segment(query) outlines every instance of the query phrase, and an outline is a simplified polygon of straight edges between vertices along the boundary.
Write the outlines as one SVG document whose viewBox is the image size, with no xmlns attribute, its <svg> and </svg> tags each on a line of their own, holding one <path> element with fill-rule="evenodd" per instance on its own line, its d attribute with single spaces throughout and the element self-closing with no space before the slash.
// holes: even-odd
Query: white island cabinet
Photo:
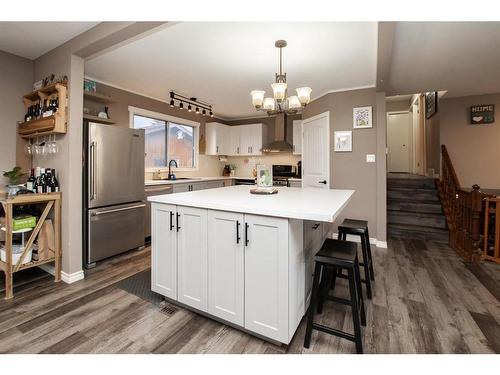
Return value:
<svg viewBox="0 0 500 375">
<path fill-rule="evenodd" d="M 310 297 L 312 258 L 327 235 L 323 222 L 332 222 L 348 202 L 354 191 L 348 190 L 330 190 L 283 188 L 275 196 L 261 196 L 249 195 L 249 186 L 235 186 L 223 188 L 151 197 L 152 205 L 152 290 L 170 299 L 253 334 L 278 342 L 289 344 L 307 308 Z"/>
</svg>

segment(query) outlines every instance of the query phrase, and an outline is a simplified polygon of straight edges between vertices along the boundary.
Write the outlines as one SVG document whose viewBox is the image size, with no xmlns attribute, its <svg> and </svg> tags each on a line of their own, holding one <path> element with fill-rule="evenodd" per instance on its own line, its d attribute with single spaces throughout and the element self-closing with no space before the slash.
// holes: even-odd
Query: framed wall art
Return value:
<svg viewBox="0 0 500 375">
<path fill-rule="evenodd" d="M 490 104 L 486 105 L 477 105 L 471 106 L 470 115 L 470 123 L 474 125 L 477 124 L 489 124 L 495 122 L 494 116 L 495 108 L 495 104 Z"/>
<path fill-rule="evenodd" d="M 334 151 L 337 152 L 352 152 L 352 131 L 335 131 L 334 134 Z"/>
<path fill-rule="evenodd" d="M 371 106 L 368 106 L 364 107 L 359 107 L 353 108 L 353 128 L 356 129 L 372 128 L 372 108 Z"/>
<path fill-rule="evenodd" d="M 426 119 L 429 119 L 438 112 L 438 92 L 429 92 L 425 94 L 425 113 Z"/>
</svg>

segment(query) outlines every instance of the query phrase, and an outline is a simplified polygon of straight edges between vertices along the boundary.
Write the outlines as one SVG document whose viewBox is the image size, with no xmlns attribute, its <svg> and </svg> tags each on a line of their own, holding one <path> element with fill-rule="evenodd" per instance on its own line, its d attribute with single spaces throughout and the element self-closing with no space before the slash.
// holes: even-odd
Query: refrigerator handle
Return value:
<svg viewBox="0 0 500 375">
<path fill-rule="evenodd" d="M 122 208 L 112 209 L 104 211 L 100 211 L 94 212 L 90 215 L 94 216 L 97 216 L 105 214 L 114 213 L 124 211 L 141 208 L 146 207 L 146 204 L 138 204 L 140 205 L 136 205 Z"/>
<path fill-rule="evenodd" d="M 90 163 L 89 161 L 90 169 L 90 200 L 92 200 L 96 199 L 96 191 L 95 170 L 95 154 L 96 144 L 93 140 L 90 145 Z"/>
</svg>

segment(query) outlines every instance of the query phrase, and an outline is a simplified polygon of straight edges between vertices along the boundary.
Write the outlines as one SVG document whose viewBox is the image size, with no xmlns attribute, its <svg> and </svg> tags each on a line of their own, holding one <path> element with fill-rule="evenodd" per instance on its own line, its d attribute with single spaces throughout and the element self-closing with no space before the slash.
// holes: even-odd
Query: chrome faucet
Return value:
<svg viewBox="0 0 500 375">
<path fill-rule="evenodd" d="M 175 174 L 172 174 L 171 171 L 172 163 L 175 164 L 175 167 L 178 168 L 178 164 L 176 160 L 172 159 L 169 161 L 168 168 L 168 179 L 171 180 L 175 179 Z"/>
</svg>

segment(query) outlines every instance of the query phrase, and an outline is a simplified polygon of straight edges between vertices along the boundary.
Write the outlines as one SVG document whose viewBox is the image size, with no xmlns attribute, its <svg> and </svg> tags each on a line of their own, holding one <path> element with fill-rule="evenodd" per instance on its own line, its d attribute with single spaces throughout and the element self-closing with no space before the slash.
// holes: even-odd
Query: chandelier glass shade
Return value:
<svg viewBox="0 0 500 375">
<path fill-rule="evenodd" d="M 287 42 L 283 40 L 279 40 L 275 42 L 275 47 L 279 49 L 279 73 L 276 73 L 275 78 L 275 82 L 271 84 L 271 86 L 273 93 L 273 97 L 265 97 L 265 90 L 254 90 L 250 92 L 252 99 L 252 104 L 255 109 L 265 111 L 270 115 L 274 115 L 280 113 L 295 114 L 301 111 L 310 101 L 310 95 L 313 90 L 309 87 L 301 87 L 296 89 L 297 95 L 287 97 L 287 92 L 286 73 L 283 73 L 282 58 L 282 49 L 287 46 Z"/>
</svg>

